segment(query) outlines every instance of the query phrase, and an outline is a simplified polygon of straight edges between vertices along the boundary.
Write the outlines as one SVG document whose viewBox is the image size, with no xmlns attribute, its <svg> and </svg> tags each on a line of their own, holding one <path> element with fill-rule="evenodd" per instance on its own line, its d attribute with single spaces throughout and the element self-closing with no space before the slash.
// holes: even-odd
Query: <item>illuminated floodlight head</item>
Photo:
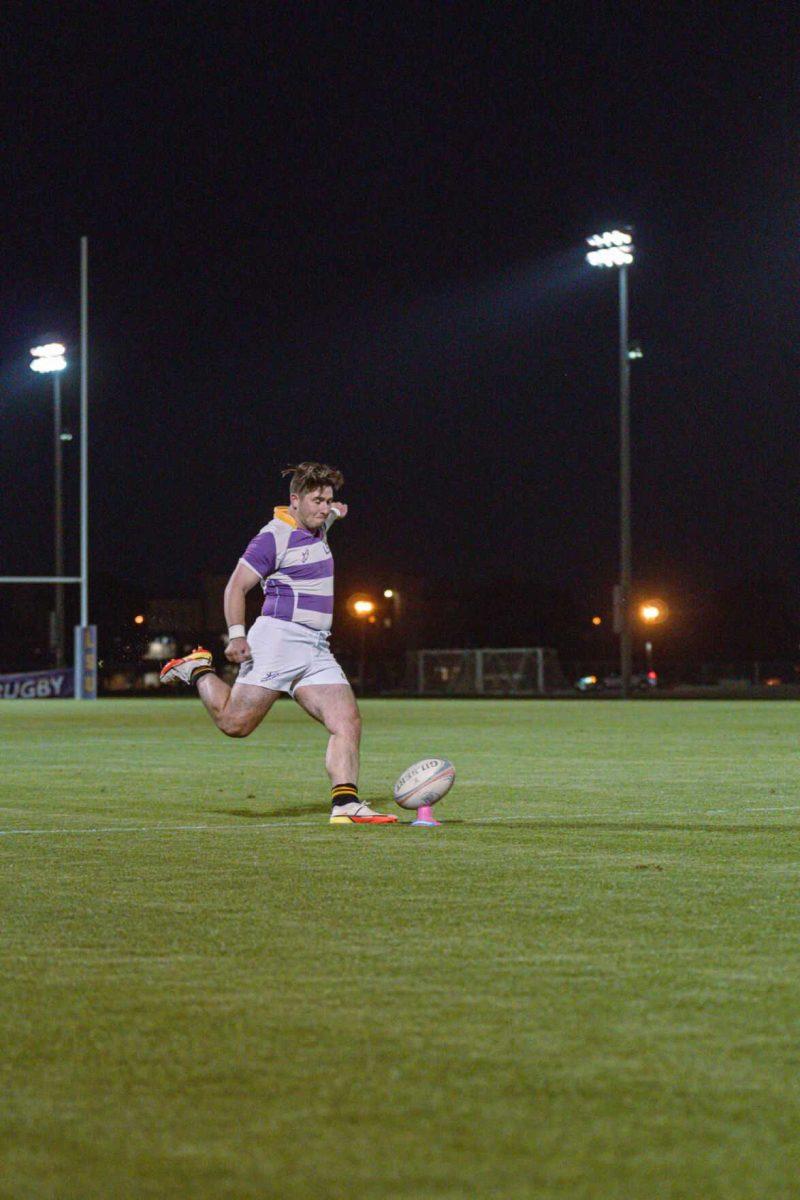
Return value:
<svg viewBox="0 0 800 1200">
<path fill-rule="evenodd" d="M 618 267 L 630 265 L 634 258 L 634 250 L 632 234 L 629 230 L 615 229 L 588 237 L 586 241 L 590 249 L 586 256 L 590 265 L 602 267 Z"/>
<path fill-rule="evenodd" d="M 62 355 L 50 357 L 38 357 L 33 359 L 30 364 L 31 369 L 37 373 L 51 373 L 63 371 L 67 366 L 66 358 Z"/>
<path fill-rule="evenodd" d="M 353 609 L 356 615 L 361 616 L 367 616 L 372 614 L 374 609 L 374 605 L 372 601 L 364 599 L 359 599 L 354 602 Z"/>
<path fill-rule="evenodd" d="M 631 233 L 627 231 L 613 230 L 586 238 L 588 246 L 595 248 L 606 248 L 632 246 L 632 237 Z"/>
<path fill-rule="evenodd" d="M 32 360 L 30 364 L 31 369 L 37 373 L 51 373 L 64 370 L 68 364 L 65 357 L 66 349 L 62 343 L 54 342 L 36 346 L 31 348 L 30 352 Z"/>
<path fill-rule="evenodd" d="M 391 600 L 394 596 L 394 590 L 390 588 L 386 588 L 383 593 L 384 597 Z"/>
</svg>

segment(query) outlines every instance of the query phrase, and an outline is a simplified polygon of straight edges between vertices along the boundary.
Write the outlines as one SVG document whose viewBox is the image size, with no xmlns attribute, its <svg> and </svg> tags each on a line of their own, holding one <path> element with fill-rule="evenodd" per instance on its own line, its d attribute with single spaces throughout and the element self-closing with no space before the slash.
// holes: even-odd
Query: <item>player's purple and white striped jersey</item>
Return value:
<svg viewBox="0 0 800 1200">
<path fill-rule="evenodd" d="M 294 622 L 316 630 L 330 630 L 332 622 L 334 587 L 334 565 L 325 530 L 316 536 L 299 527 L 285 508 L 276 508 L 274 517 L 251 541 L 240 559 L 260 575 L 265 597 L 261 615 Z"/>
</svg>

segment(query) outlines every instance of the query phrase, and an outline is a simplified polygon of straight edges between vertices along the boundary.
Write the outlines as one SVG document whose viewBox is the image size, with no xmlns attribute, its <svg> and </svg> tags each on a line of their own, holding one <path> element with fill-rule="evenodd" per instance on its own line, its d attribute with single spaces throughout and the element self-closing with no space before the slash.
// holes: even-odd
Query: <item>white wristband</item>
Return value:
<svg viewBox="0 0 800 1200">
<path fill-rule="evenodd" d="M 243 624 L 229 626 L 228 635 L 229 640 L 232 640 L 246 636 L 246 630 Z"/>
</svg>

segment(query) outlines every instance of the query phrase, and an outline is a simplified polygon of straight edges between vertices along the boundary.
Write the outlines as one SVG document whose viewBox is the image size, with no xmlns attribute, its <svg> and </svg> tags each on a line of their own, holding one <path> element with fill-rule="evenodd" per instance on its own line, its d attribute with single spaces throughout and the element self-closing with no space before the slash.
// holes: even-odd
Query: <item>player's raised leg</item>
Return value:
<svg viewBox="0 0 800 1200">
<path fill-rule="evenodd" d="M 355 697 L 349 684 L 308 684 L 295 688 L 294 698 L 304 710 L 325 726 L 330 735 L 325 762 L 331 785 L 331 823 L 352 824 L 383 824 L 396 823 L 396 817 L 375 812 L 358 798 L 361 721 Z"/>
<path fill-rule="evenodd" d="M 229 737 L 239 738 L 248 736 L 263 720 L 281 693 L 258 686 L 235 682 L 231 688 L 212 672 L 201 677 L 197 684 L 198 693 L 207 711 L 218 728 Z"/>
<path fill-rule="evenodd" d="M 170 660 L 161 672 L 161 681 L 165 683 L 180 681 L 197 687 L 198 694 L 213 721 L 222 732 L 231 737 L 246 737 L 261 723 L 281 692 L 237 682 L 231 687 L 213 672 L 211 653 L 199 646 L 193 653 L 182 658 Z"/>
</svg>

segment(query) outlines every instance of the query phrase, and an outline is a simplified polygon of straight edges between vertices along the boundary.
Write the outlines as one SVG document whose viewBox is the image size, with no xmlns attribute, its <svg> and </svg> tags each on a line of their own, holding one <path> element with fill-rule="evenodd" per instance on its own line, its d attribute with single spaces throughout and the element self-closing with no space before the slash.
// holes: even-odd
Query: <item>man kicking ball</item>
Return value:
<svg viewBox="0 0 800 1200">
<path fill-rule="evenodd" d="M 255 730 L 283 691 L 289 693 L 308 714 L 324 725 L 330 734 L 325 762 L 331 785 L 331 824 L 395 824 L 397 817 L 376 813 L 358 798 L 360 717 L 355 697 L 344 673 L 328 648 L 333 610 L 334 566 L 326 534 L 335 520 L 346 515 L 347 505 L 333 502 L 334 492 L 343 487 L 342 473 L 321 463 L 304 462 L 281 473 L 291 475 L 289 507 L 275 507 L 274 517 L 250 542 L 226 586 L 223 605 L 229 637 L 225 658 L 241 667 L 232 688 L 213 672 L 211 652 L 199 647 L 186 657 L 171 660 L 160 673 L 161 682 L 181 681 L 194 686 L 216 726 L 229 737 L 245 737 Z M 247 634 L 245 628 L 245 596 L 259 582 L 264 592 L 263 610 Z"/>
</svg>

